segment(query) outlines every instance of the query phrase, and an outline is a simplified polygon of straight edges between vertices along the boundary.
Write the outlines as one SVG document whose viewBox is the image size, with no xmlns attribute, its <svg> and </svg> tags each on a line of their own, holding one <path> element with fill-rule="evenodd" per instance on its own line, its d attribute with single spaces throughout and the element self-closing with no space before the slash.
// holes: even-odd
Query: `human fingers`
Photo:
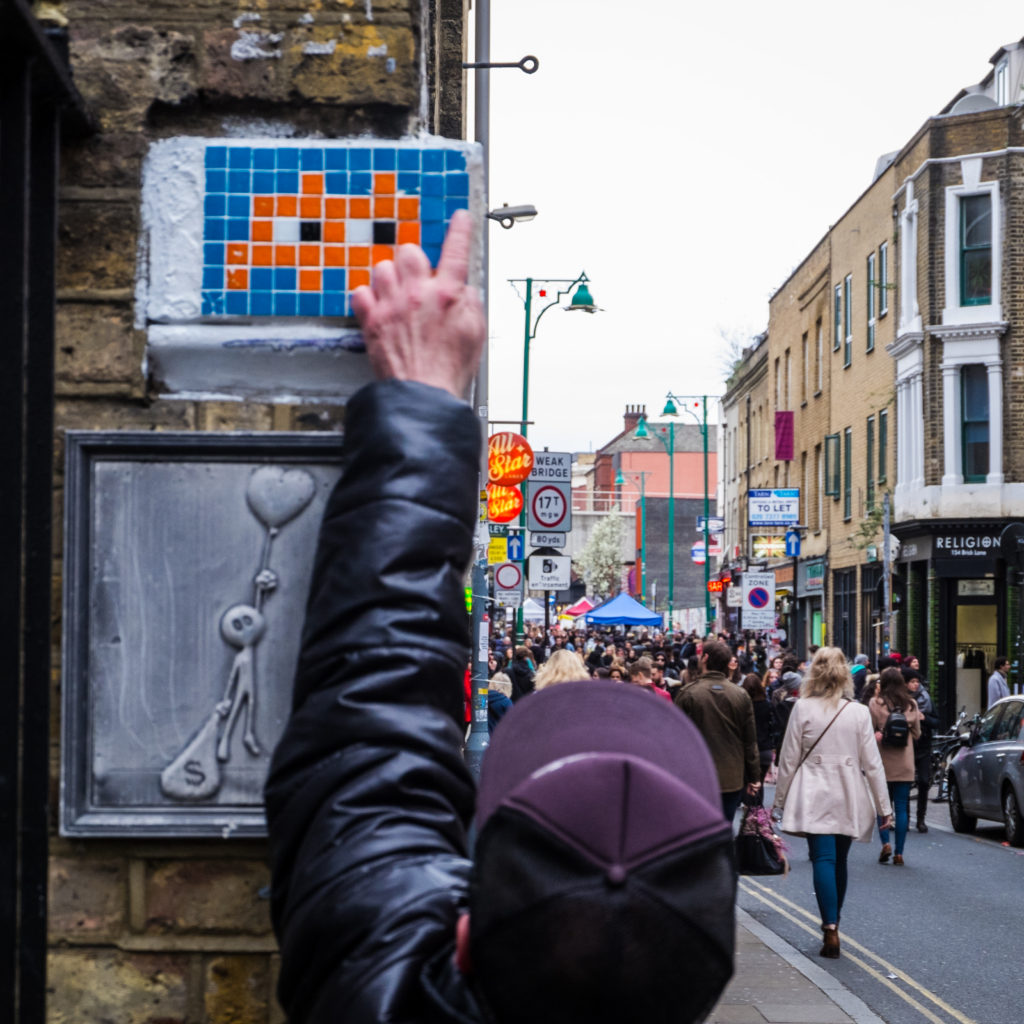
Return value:
<svg viewBox="0 0 1024 1024">
<path fill-rule="evenodd" d="M 429 260 L 420 246 L 412 244 L 404 244 L 398 248 L 395 261 L 397 273 L 400 281 L 404 282 L 411 279 L 418 279 L 430 277 L 431 269 Z"/>
<path fill-rule="evenodd" d="M 361 324 L 365 324 L 366 320 L 371 316 L 376 301 L 370 286 L 362 285 L 352 292 L 350 300 L 353 312 Z"/>
<path fill-rule="evenodd" d="M 438 277 L 459 284 L 464 284 L 467 278 L 472 241 L 473 221 L 467 210 L 458 210 L 453 214 L 443 246 L 437 272 Z"/>
</svg>

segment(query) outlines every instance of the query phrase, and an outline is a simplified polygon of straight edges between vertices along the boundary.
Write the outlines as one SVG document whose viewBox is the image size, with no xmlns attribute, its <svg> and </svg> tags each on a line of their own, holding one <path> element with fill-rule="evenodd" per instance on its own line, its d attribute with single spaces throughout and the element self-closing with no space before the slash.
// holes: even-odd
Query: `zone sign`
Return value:
<svg viewBox="0 0 1024 1024">
<path fill-rule="evenodd" d="M 563 533 L 571 531 L 571 483 L 559 481 L 555 482 L 533 482 L 528 485 L 528 509 L 527 528 L 532 531 L 542 531 Z"/>
</svg>

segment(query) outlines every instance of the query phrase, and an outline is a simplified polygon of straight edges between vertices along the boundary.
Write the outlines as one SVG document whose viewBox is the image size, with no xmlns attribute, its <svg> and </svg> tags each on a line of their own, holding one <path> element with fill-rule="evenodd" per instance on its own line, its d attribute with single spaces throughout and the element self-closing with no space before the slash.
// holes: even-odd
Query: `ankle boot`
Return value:
<svg viewBox="0 0 1024 1024">
<path fill-rule="evenodd" d="M 916 828 L 918 832 L 923 834 L 928 832 L 928 827 L 925 822 L 924 815 L 918 817 L 916 825 Z"/>
<path fill-rule="evenodd" d="M 819 953 L 822 958 L 837 959 L 840 957 L 840 945 L 837 926 L 823 927 L 823 945 Z"/>
</svg>

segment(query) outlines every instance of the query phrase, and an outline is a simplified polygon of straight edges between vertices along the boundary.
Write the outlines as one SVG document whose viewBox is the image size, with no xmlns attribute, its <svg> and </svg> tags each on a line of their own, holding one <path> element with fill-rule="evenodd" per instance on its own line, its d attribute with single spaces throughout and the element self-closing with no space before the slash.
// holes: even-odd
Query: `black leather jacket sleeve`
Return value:
<svg viewBox="0 0 1024 1024">
<path fill-rule="evenodd" d="M 292 715 L 274 755 L 265 793 L 272 861 L 272 913 L 282 957 L 279 996 L 291 1022 L 425 1020 L 436 1017 L 424 1008 L 423 965 L 450 941 L 469 878 L 465 832 L 473 809 L 474 787 L 462 760 L 463 682 L 470 637 L 462 592 L 475 520 L 480 441 L 480 424 L 467 405 L 427 385 L 390 381 L 364 387 L 347 405 L 343 473 L 329 500 L 320 533 L 294 690 Z"/>
</svg>

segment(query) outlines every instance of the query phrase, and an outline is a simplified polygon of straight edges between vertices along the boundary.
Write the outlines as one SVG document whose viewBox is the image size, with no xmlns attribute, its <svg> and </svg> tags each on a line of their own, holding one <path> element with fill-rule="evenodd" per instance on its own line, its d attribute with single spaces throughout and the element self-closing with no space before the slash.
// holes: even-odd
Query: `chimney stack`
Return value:
<svg viewBox="0 0 1024 1024">
<path fill-rule="evenodd" d="M 625 410 L 624 419 L 624 430 L 630 432 L 635 431 L 639 421 L 642 418 L 646 418 L 646 407 L 643 405 L 627 405 Z"/>
</svg>

